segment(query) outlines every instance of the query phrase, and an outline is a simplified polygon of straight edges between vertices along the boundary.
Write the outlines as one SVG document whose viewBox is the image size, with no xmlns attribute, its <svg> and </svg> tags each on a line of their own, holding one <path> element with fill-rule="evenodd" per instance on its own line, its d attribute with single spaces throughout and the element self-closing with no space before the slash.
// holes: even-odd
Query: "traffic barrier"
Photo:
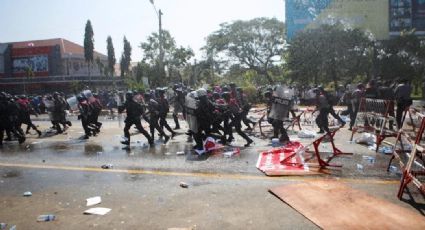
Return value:
<svg viewBox="0 0 425 230">
<path fill-rule="evenodd" d="M 296 157 L 305 153 L 313 153 L 309 156 L 303 156 L 304 162 L 312 165 L 309 161 L 316 158 L 318 162 L 318 166 L 321 168 L 332 167 L 342 167 L 342 165 L 336 164 L 331 164 L 330 161 L 336 157 L 343 155 L 351 155 L 354 153 L 349 153 L 343 152 L 335 146 L 334 137 L 337 132 L 341 128 L 336 128 L 328 133 L 326 133 L 315 140 L 311 143 L 299 149 L 288 156 L 281 161 L 281 164 L 295 166 L 293 165 L 304 166 L 299 163 L 293 162 L 292 158 Z M 323 140 L 326 140 L 330 142 L 332 147 L 332 152 L 320 152 L 319 148 Z M 321 158 L 321 154 L 330 154 L 326 159 Z M 311 146 L 314 146 L 314 151 L 310 151 L 307 149 Z"/>
<path fill-rule="evenodd" d="M 419 190 L 421 192 L 425 195 L 425 184 L 420 180 L 421 176 L 425 176 L 425 156 L 424 145 L 420 142 L 422 141 L 425 128 L 425 115 L 419 113 L 420 125 L 417 132 L 415 137 L 413 138 L 406 132 L 402 129 L 398 130 L 396 141 L 393 149 L 392 156 L 387 167 L 387 171 L 390 171 L 391 166 L 394 159 L 398 161 L 402 174 L 399 190 L 397 196 L 400 200 L 408 184 L 413 183 Z M 405 149 L 406 144 L 410 144 L 412 146 L 411 150 Z M 400 149 L 396 148 L 400 145 Z"/>
<path fill-rule="evenodd" d="M 394 111 L 394 104 L 392 100 L 375 99 L 367 98 L 361 98 L 358 111 L 354 125 L 352 128 L 352 134 L 350 140 L 352 141 L 355 133 L 360 131 L 364 131 L 369 133 L 376 134 L 376 147 L 375 151 L 377 152 L 381 144 L 385 138 L 390 137 L 396 137 L 397 133 L 390 126 L 390 129 L 386 129 L 386 124 L 390 121 L 395 122 L 395 117 L 390 115 L 390 111 Z"/>
</svg>

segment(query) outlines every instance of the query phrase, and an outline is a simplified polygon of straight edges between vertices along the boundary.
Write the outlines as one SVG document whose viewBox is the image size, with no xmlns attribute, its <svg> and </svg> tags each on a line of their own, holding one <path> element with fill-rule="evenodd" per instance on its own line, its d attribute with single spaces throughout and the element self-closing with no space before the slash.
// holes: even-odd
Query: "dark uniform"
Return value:
<svg viewBox="0 0 425 230">
<path fill-rule="evenodd" d="M 141 124 L 141 117 L 144 113 L 144 107 L 138 103 L 133 100 L 133 93 L 129 92 L 126 95 L 126 100 L 124 104 L 118 108 L 118 112 L 121 113 L 125 110 L 126 110 L 127 116 L 125 120 L 124 135 L 126 138 L 126 140 L 120 143 L 127 145 L 130 145 L 130 135 L 129 131 L 132 125 L 135 125 L 136 127 L 139 131 L 141 133 L 146 137 L 148 141 L 151 146 L 154 144 L 153 139 L 149 134 L 143 127 Z"/>
<path fill-rule="evenodd" d="M 89 119 L 91 111 L 90 112 L 90 107 L 86 99 L 82 96 L 78 96 L 77 98 L 78 102 L 78 107 L 80 114 L 78 115 L 78 119 L 81 120 L 83 129 L 84 129 L 85 134 L 86 135 L 82 138 L 87 139 L 91 136 L 93 131 L 91 127 L 89 127 Z"/>
<path fill-rule="evenodd" d="M 159 94 L 159 98 L 157 100 L 159 107 L 159 124 L 163 130 L 163 127 L 165 127 L 171 134 L 172 139 L 176 134 L 171 128 L 166 120 L 167 115 L 169 111 L 169 105 L 168 101 L 165 97 L 164 92 L 165 94 L 164 90 L 161 90 L 157 93 Z"/>
<path fill-rule="evenodd" d="M 399 130 L 402 126 L 403 122 L 403 112 L 412 104 L 412 100 L 410 96 L 411 94 L 411 86 L 409 85 L 407 80 L 402 80 L 399 85 L 395 88 L 395 96 L 397 105 L 396 116 L 397 127 Z"/>
<path fill-rule="evenodd" d="M 150 131 L 152 139 L 154 140 L 154 134 L 155 128 L 159 133 L 159 135 L 164 137 L 165 138 L 164 143 L 167 143 L 170 137 L 165 134 L 162 128 L 158 124 L 160 117 L 159 118 L 160 112 L 160 107 L 157 101 L 152 98 L 151 99 L 151 94 L 145 92 L 144 96 L 145 102 L 147 106 L 149 116 L 145 116 L 145 118 L 148 122 L 150 127 Z"/>
<path fill-rule="evenodd" d="M 232 132 L 232 127 L 235 127 L 236 132 L 243 138 L 247 141 L 247 144 L 245 144 L 245 147 L 249 147 L 252 142 L 253 144 L 253 140 L 248 137 L 241 129 L 241 119 L 242 121 L 241 112 L 242 112 L 235 99 L 232 99 L 228 93 L 223 93 L 223 97 L 225 100 L 228 106 L 231 113 L 231 122 L 229 126 L 228 128 L 227 126 L 227 132 L 230 133 Z"/>
</svg>

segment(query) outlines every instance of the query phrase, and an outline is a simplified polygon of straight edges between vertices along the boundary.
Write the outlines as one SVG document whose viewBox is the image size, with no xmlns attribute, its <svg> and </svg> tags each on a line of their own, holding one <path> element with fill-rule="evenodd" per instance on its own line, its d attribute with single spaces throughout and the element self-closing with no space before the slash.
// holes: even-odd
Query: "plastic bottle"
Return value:
<svg viewBox="0 0 425 230">
<path fill-rule="evenodd" d="M 37 221 L 40 222 L 44 222 L 51 221 L 55 220 L 55 215 L 51 214 L 46 214 L 48 215 L 41 215 L 37 217 Z"/>
</svg>

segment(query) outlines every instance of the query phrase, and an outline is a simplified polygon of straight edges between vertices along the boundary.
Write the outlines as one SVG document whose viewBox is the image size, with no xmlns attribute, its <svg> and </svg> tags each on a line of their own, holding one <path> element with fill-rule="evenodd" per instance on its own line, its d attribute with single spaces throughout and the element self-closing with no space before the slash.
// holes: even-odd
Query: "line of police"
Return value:
<svg viewBox="0 0 425 230">
<path fill-rule="evenodd" d="M 181 113 L 188 123 L 189 130 L 186 134 L 196 142 L 195 149 L 199 150 L 203 149 L 203 140 L 209 136 L 220 140 L 224 144 L 233 140 L 233 128 L 246 142 L 245 146 L 249 146 L 254 141 L 247 134 L 242 131 L 241 121 L 250 129 L 250 125 L 255 123 L 249 120 L 247 116 L 250 106 L 246 99 L 246 96 L 241 88 L 237 88 L 235 84 L 231 83 L 229 87 L 225 86 L 222 88 L 216 87 L 213 92 L 207 90 L 203 88 L 196 90 L 184 89 L 183 85 L 175 84 L 173 88 L 173 95 L 169 98 L 174 108 L 173 117 L 176 126 L 175 129 L 180 129 L 180 125 L 178 119 L 178 114 Z M 126 111 L 127 115 L 125 121 L 124 133 L 125 139 L 122 143 L 128 146 L 130 145 L 130 135 L 129 130 L 133 124 L 147 139 L 151 146 L 154 142 L 154 131 L 157 130 L 160 136 L 165 138 L 164 140 L 165 144 L 170 138 L 164 131 L 165 127 L 171 134 L 171 138 L 176 135 L 167 122 L 166 118 L 170 106 L 164 89 L 159 88 L 154 91 L 143 93 L 134 93 L 130 91 L 126 93 L 126 102 L 117 108 L 119 113 Z M 141 124 L 141 118 L 145 119 L 149 125 L 150 133 L 145 130 Z"/>
</svg>

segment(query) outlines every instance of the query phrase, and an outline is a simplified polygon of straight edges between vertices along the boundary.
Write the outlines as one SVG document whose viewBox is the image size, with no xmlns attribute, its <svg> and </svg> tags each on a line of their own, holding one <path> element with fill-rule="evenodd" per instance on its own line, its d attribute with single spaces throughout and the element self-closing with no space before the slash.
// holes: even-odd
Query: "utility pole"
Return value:
<svg viewBox="0 0 425 230">
<path fill-rule="evenodd" d="M 157 12 L 157 10 L 154 3 L 154 0 L 150 0 L 150 2 L 153 6 L 156 13 L 158 17 L 159 27 L 158 35 L 159 45 L 159 62 L 158 60 L 159 67 L 159 76 L 160 78 L 158 82 L 161 84 L 165 83 L 163 82 L 165 78 L 165 74 L 163 61 L 164 57 L 163 44 L 162 22 L 162 16 L 163 14 L 160 8 Z"/>
</svg>

